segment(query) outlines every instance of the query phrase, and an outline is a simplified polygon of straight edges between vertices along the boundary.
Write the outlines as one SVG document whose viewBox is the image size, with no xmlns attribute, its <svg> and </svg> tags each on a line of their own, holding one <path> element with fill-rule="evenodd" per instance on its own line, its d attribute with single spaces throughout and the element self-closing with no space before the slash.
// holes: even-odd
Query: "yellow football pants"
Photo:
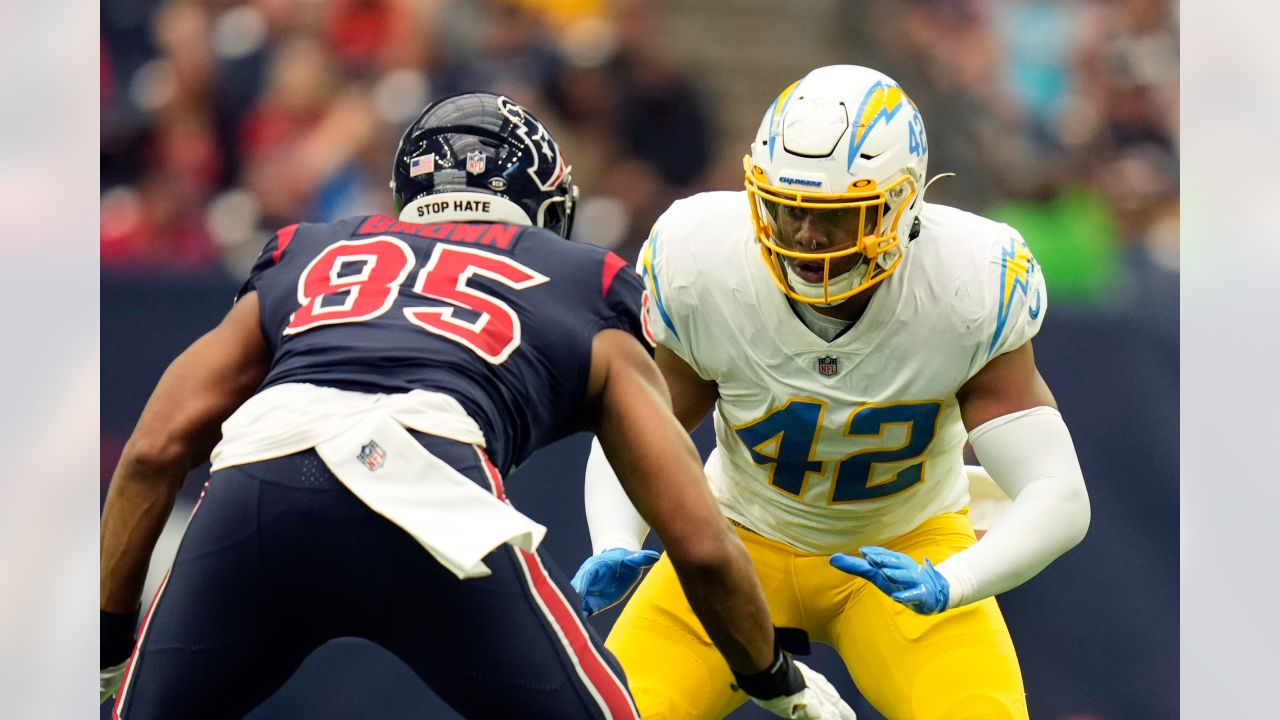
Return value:
<svg viewBox="0 0 1280 720">
<path fill-rule="evenodd" d="M 932 616 L 920 615 L 892 600 L 868 582 L 829 566 L 828 555 L 810 555 L 741 528 L 737 530 L 753 561 L 776 625 L 802 627 L 816 640 L 835 646 L 864 697 L 890 720 L 1024 720 L 1028 717 L 1020 669 L 1008 630 L 994 597 Z M 643 719 L 720 719 L 747 700 L 744 693 L 731 691 L 732 674 L 689 607 L 670 562 L 665 554 L 634 592 L 605 643 L 621 662 Z M 971 524 L 963 512 L 938 515 L 885 547 L 936 563 L 976 542 Z"/>
</svg>

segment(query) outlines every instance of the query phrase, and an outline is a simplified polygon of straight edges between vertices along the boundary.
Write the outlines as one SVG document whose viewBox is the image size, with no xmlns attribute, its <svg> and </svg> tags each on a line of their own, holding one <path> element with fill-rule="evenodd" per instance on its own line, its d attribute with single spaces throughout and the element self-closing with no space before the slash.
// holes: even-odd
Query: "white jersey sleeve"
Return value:
<svg viewBox="0 0 1280 720">
<path fill-rule="evenodd" d="M 664 345 L 680 357 L 705 380 L 717 380 L 716 371 L 704 362 L 711 348 L 699 347 L 717 336 L 716 328 L 703 327 L 708 321 L 705 313 L 699 311 L 699 298 L 704 295 L 709 281 L 718 271 L 705 261 L 714 257 L 705 252 L 707 240 L 703 226 L 708 220 L 708 205 L 718 208 L 740 202 L 735 193 L 707 193 L 676 202 L 658 218 L 642 248 L 637 269 L 644 278 L 646 291 L 642 301 L 645 326 L 655 344 Z"/>
<path fill-rule="evenodd" d="M 975 373 L 991 358 L 1018 348 L 1031 339 L 1040 329 L 1047 305 L 1048 297 L 1043 274 L 1027 243 L 1017 231 L 1007 225 L 998 225 L 1004 232 L 992 241 L 987 259 L 989 270 L 985 273 L 987 286 L 986 299 L 990 309 L 986 314 L 988 339 L 980 363 L 972 369 Z"/>
</svg>

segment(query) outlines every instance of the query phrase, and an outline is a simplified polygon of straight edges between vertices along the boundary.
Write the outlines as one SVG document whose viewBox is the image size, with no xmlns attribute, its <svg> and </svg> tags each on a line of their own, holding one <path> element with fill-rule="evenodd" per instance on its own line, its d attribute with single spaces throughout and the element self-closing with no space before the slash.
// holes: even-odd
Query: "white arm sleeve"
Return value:
<svg viewBox="0 0 1280 720">
<path fill-rule="evenodd" d="M 977 543 L 936 566 L 951 586 L 949 608 L 971 603 L 1021 585 L 1082 540 L 1090 522 L 1089 500 L 1070 434 L 1057 409 L 1037 407 L 996 418 L 974 429 L 969 436 L 977 458 L 1002 490 L 1014 500 L 1008 509 Z"/>
<path fill-rule="evenodd" d="M 585 511 L 594 555 L 611 548 L 641 549 L 650 527 L 635 509 L 624 491 L 616 474 L 609 463 L 597 438 L 593 438 L 592 445 L 586 468 L 584 490 Z"/>
</svg>

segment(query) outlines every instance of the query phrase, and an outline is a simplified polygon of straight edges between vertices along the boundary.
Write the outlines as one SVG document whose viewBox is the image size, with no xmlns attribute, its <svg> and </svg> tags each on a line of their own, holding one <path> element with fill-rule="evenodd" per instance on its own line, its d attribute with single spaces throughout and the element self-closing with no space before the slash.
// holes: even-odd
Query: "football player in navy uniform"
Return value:
<svg viewBox="0 0 1280 720">
<path fill-rule="evenodd" d="M 784 653 L 743 547 L 716 508 L 691 441 L 672 415 L 667 389 L 643 342 L 640 277 L 612 252 L 568 240 L 577 190 L 556 144 L 540 122 L 507 97 L 471 92 L 429 105 L 401 138 L 391 184 L 400 217 L 371 216 L 285 227 L 270 239 L 225 320 L 174 360 L 156 387 L 114 472 L 101 525 L 101 692 L 116 696 L 116 718 L 239 718 L 275 692 L 318 645 L 342 635 L 367 638 L 397 655 L 454 708 L 467 717 L 637 718 L 619 666 L 574 609 L 578 601 L 569 585 L 535 550 L 546 530 L 506 501 L 501 477 L 539 448 L 578 430 L 595 430 L 635 504 L 660 534 L 698 616 L 736 673 L 735 682 L 776 714 L 789 717 L 854 718 L 828 682 Z M 211 456 L 212 472 L 174 562 L 133 638 L 149 558 L 186 473 Z"/>
</svg>

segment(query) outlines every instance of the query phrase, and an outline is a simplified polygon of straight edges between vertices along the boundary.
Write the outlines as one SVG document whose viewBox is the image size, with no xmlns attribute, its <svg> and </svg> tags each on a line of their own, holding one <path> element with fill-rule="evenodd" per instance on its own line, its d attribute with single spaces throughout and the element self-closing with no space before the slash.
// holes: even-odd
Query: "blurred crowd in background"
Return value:
<svg viewBox="0 0 1280 720">
<path fill-rule="evenodd" d="M 1053 308 L 1036 343 L 1042 370 L 1066 404 L 1096 509 L 1089 539 L 1038 579 L 1000 600 L 1016 633 L 1034 716 L 1076 719 L 1174 717 L 1177 709 L 1177 553 L 1177 497 L 1168 484 L 1178 475 L 1179 13 L 1172 0 L 241 0 L 103 0 L 101 7 L 101 253 L 103 313 L 102 387 L 102 488 L 163 364 L 218 317 L 270 234 L 288 224 L 394 211 L 388 183 L 399 134 L 429 101 L 457 91 L 484 90 L 506 94 L 535 111 L 558 139 L 582 191 L 573 237 L 612 248 L 632 261 L 655 218 L 675 199 L 704 190 L 742 190 L 743 160 L 765 110 L 781 90 L 816 66 L 848 62 L 876 67 L 898 80 L 920 109 L 928 130 L 931 174 L 956 173 L 931 185 L 927 198 L 1009 222 L 1026 236 L 1047 277 Z M 569 564 L 589 550 L 577 505 L 548 499 L 552 552 Z M 575 458 L 562 447 L 540 477 L 530 468 L 530 486 L 553 482 Z M 1132 584 L 1135 567 L 1144 571 L 1139 601 L 1099 590 Z M 531 490 L 520 506 L 536 513 L 541 496 Z M 196 473 L 186 489 L 193 503 L 204 477 Z M 385 663 L 369 670 L 371 683 L 389 671 Z M 848 679 L 820 664 L 849 693 Z"/>
<path fill-rule="evenodd" d="M 1176 4 L 1163 0 L 913 0 L 909 2 L 772 2 L 611 0 L 115 0 L 101 5 L 101 256 L 103 269 L 188 272 L 218 268 L 239 276 L 273 230 L 286 224 L 392 210 L 387 181 L 398 135 L 428 101 L 451 92 L 478 89 L 508 94 L 540 115 L 560 140 L 584 194 L 574 236 L 634 256 L 652 221 L 673 199 L 702 190 L 741 188 L 741 162 L 762 111 L 780 90 L 813 66 L 835 61 L 871 65 L 895 77 L 922 110 L 930 137 L 930 173 L 956 172 L 930 188 L 929 199 L 990 215 L 1020 228 L 1045 268 L 1056 302 L 1152 310 L 1176 333 L 1178 238 L 1178 20 Z M 750 102 L 734 102 L 716 89 L 756 83 Z M 682 15 L 696 12 L 710 30 L 680 34 Z M 717 62 L 703 57 L 779 55 Z M 781 54 L 763 35 L 786 37 Z"/>
</svg>

